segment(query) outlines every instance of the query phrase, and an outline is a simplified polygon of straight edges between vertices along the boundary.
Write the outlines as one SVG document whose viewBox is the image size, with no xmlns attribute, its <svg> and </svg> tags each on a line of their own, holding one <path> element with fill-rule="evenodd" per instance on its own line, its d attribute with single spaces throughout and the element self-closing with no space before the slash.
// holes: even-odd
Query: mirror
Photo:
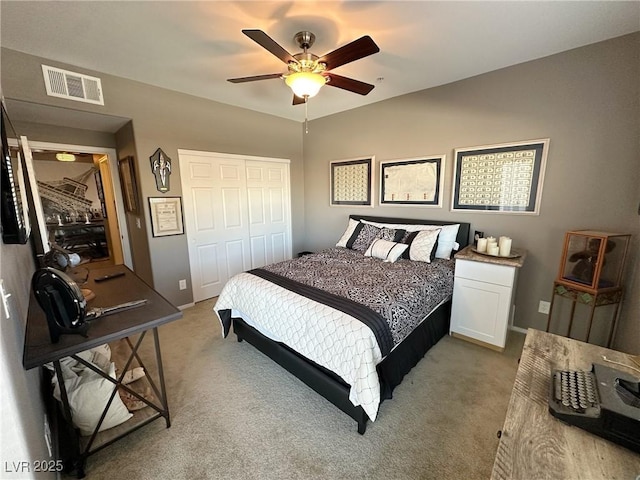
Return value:
<svg viewBox="0 0 640 480">
<path fill-rule="evenodd" d="M 19 138 L 9 119 L 6 109 L 4 99 L 2 99 L 1 134 L 2 147 L 1 172 L 1 213 L 2 235 L 3 242 L 7 244 L 24 244 L 28 241 L 30 233 L 27 200 L 23 170 L 23 163 L 19 149 L 9 147 L 8 138 L 14 138 L 19 141 Z"/>
</svg>

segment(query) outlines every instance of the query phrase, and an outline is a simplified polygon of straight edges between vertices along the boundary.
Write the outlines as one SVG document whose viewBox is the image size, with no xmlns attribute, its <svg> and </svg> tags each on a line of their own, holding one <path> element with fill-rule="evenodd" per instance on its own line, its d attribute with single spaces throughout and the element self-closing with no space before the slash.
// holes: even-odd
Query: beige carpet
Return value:
<svg viewBox="0 0 640 480">
<path fill-rule="evenodd" d="M 506 352 L 500 353 L 447 336 L 434 346 L 394 392 L 394 398 L 383 403 L 376 421 L 369 424 L 365 436 L 358 435 L 355 422 L 246 342 L 238 343 L 234 335 L 222 340 L 218 320 L 212 311 L 213 301 L 206 301 L 184 311 L 184 318 L 159 328 L 172 423 L 168 430 L 163 420 L 157 420 L 89 457 L 86 470 L 89 479 L 413 479 L 487 479 L 490 475 L 498 440 L 496 433 L 502 426 L 525 335 L 511 332 Z"/>
</svg>

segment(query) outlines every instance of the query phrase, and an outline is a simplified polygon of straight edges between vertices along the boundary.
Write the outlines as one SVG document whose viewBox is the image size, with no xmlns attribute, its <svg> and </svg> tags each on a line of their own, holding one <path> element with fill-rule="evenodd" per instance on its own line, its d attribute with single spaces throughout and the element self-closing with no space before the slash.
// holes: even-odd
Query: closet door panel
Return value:
<svg viewBox="0 0 640 480">
<path fill-rule="evenodd" d="M 226 282 L 232 275 L 250 269 L 249 254 L 249 234 L 246 199 L 246 178 L 244 172 L 244 161 L 199 152 L 180 154 L 180 165 L 183 191 L 185 222 L 187 233 L 193 294 L 195 302 L 219 295 Z"/>
<path fill-rule="evenodd" d="M 290 191 L 288 162 L 275 159 L 262 161 L 256 157 L 248 158 L 236 155 L 180 150 L 179 157 L 184 203 L 185 225 L 187 234 L 194 301 L 200 301 L 218 295 L 229 278 L 238 273 L 279 261 L 291 258 Z"/>
<path fill-rule="evenodd" d="M 289 172 L 289 165 L 285 163 L 247 161 L 247 185 L 250 201 L 250 234 L 252 238 L 256 237 L 265 238 L 266 263 L 269 264 L 291 258 Z"/>
</svg>

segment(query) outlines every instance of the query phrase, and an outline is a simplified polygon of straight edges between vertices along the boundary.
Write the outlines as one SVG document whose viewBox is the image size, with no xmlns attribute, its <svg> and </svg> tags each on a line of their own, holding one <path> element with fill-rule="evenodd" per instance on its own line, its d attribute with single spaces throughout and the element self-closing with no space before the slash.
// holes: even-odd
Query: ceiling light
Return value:
<svg viewBox="0 0 640 480">
<path fill-rule="evenodd" d="M 75 155 L 68 153 L 61 152 L 56 154 L 56 159 L 59 161 L 68 162 L 72 162 L 76 160 L 76 159 Z"/>
<path fill-rule="evenodd" d="M 295 95 L 301 98 L 310 98 L 315 96 L 326 82 L 328 80 L 324 76 L 318 73 L 308 72 L 298 72 L 292 73 L 286 76 L 285 79 L 286 84 L 291 88 Z"/>
</svg>

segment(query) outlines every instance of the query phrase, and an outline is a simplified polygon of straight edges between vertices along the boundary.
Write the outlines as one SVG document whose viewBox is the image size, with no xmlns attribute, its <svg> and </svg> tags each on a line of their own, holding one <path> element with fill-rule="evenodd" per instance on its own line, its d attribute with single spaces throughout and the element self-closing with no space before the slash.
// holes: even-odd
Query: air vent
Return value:
<svg viewBox="0 0 640 480">
<path fill-rule="evenodd" d="M 57 97 L 95 104 L 104 105 L 104 100 L 102 95 L 101 80 L 98 78 L 53 67 L 42 65 L 43 74 L 47 93 L 47 95 Z"/>
</svg>

